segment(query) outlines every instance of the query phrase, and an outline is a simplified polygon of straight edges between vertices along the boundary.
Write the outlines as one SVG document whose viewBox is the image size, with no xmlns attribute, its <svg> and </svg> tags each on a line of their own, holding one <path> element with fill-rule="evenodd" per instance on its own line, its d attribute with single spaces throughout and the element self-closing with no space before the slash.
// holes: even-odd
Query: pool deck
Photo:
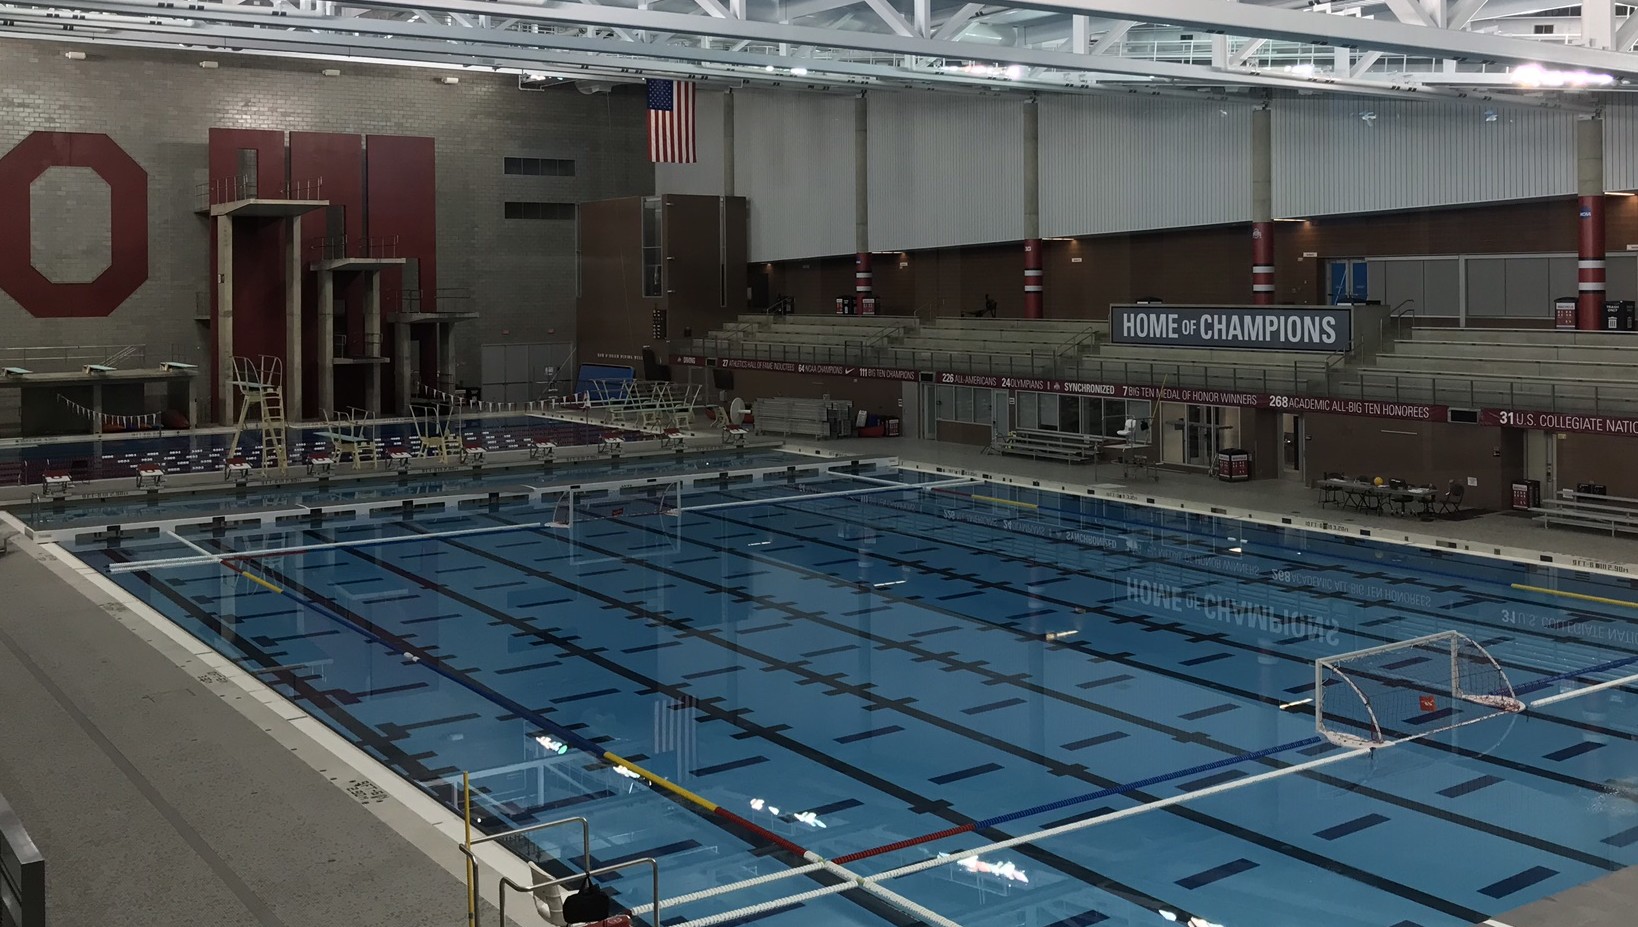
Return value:
<svg viewBox="0 0 1638 927">
<path fill-rule="evenodd" d="M 0 614 L 0 768 L 0 792 L 13 805 L 47 857 L 52 927 L 120 924 L 132 927 L 273 927 L 346 923 L 351 927 L 449 927 L 466 917 L 454 823 L 406 786 L 384 780 L 348 746 L 186 638 L 122 604 L 105 584 L 20 538 L 0 561 L 0 586 L 8 595 Z M 906 461 L 1176 500 L 1368 528 L 1393 528 L 1480 544 L 1528 548 L 1638 567 L 1638 541 L 1541 527 L 1526 519 L 1500 513 L 1454 522 L 1425 522 L 1320 509 L 1313 491 L 1292 480 L 1226 484 L 1198 475 L 1164 473 L 1158 482 L 1125 483 L 1119 465 L 1077 466 L 982 454 L 978 448 L 907 439 L 856 439 L 815 444 L 828 454 L 898 455 Z M 1638 898 L 1638 866 L 1487 921 L 1491 927 L 1626 927 Z M 493 909 L 485 907 L 484 924 L 495 924 Z"/>
</svg>

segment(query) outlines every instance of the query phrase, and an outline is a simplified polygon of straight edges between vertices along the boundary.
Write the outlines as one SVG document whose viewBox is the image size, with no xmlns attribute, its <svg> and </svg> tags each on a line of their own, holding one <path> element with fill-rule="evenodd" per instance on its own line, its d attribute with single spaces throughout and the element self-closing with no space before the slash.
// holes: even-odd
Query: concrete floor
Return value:
<svg viewBox="0 0 1638 927">
<path fill-rule="evenodd" d="M 377 779 L 329 733 L 288 706 L 222 676 L 223 661 L 128 609 L 111 592 L 27 541 L 0 559 L 0 707 L 0 792 L 12 803 L 48 858 L 52 926 L 259 927 L 347 924 L 351 927 L 447 927 L 466 918 L 454 824 L 406 786 Z M 1152 497 L 1160 504 L 1217 506 L 1264 516 L 1322 520 L 1334 530 L 1444 537 L 1463 544 L 1547 551 L 1638 573 L 1638 541 L 1563 530 L 1545 531 L 1529 520 L 1498 514 L 1457 522 L 1425 522 L 1320 509 L 1314 492 L 1291 480 L 1225 484 L 1197 475 L 1163 473 L 1158 481 L 1126 482 L 1118 465 L 1078 466 L 980 454 L 980 449 L 903 438 L 838 440 L 817 445 L 827 453 L 901 457 L 907 461 Z M 1487 922 L 1505 927 L 1626 927 L 1638 897 L 1637 866 Z M 496 923 L 487 904 L 484 924 Z"/>
</svg>

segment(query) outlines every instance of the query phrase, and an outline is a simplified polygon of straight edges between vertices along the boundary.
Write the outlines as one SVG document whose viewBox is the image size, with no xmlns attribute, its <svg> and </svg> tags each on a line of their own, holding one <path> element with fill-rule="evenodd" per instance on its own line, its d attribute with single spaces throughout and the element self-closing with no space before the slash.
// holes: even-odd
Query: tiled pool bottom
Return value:
<svg viewBox="0 0 1638 927">
<path fill-rule="evenodd" d="M 283 593 L 216 566 L 120 575 L 121 584 L 264 679 L 376 757 L 446 800 L 461 770 L 472 770 L 488 822 L 510 827 L 581 813 L 592 819 L 599 864 L 652 854 L 661 860 L 667 897 L 786 868 L 763 837 L 659 794 L 578 748 L 558 753 L 559 740 L 585 738 L 829 858 L 1312 737 L 1313 717 L 1289 705 L 1310 693 L 1314 658 L 1451 627 L 1486 643 L 1519 687 L 1638 652 L 1621 609 L 1519 592 L 1514 582 L 1631 600 L 1629 584 L 1060 497 L 979 486 L 961 490 L 1041 509 L 915 491 L 700 509 L 680 518 L 626 513 L 561 529 L 521 530 L 330 550 L 245 565 Z M 1153 924 L 1167 915 L 1217 924 L 1465 925 L 1633 862 L 1638 810 L 1617 781 L 1633 773 L 1631 693 L 1621 688 L 1166 808 L 886 883 L 962 925 Z M 851 865 L 863 873 L 1211 788 L 1330 753 L 1312 746 L 1043 813 Z M 501 508 L 409 521 L 390 519 L 212 538 L 208 549 L 241 550 L 531 524 L 541 512 Z M 758 921 L 792 925 L 909 923 L 860 891 L 761 916 Z M 806 876 L 665 911 L 664 921 L 702 916 L 816 887 Z M 185 545 L 164 537 L 77 550 L 92 565 L 190 554 Z M 791 494 L 790 485 L 743 485 L 685 496 L 685 509 Z M 639 872 L 613 882 L 623 904 L 647 903 L 647 880 Z M 835 476 L 800 487 L 815 493 L 860 487 Z M 575 857 L 568 843 L 546 842 L 545 852 Z"/>
</svg>

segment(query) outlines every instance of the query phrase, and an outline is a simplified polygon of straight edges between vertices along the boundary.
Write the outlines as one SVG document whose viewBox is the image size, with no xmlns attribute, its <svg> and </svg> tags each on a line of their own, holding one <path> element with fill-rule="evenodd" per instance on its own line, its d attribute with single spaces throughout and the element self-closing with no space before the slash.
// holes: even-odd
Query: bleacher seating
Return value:
<svg viewBox="0 0 1638 927">
<path fill-rule="evenodd" d="M 1638 343 L 1638 334 L 1618 332 L 1584 332 L 1529 329 L 1432 328 L 1420 326 L 1366 364 L 1347 369 L 1336 386 L 1344 395 L 1468 406 L 1494 405 L 1564 412 L 1596 412 L 1613 415 L 1638 414 L 1638 368 L 1629 359 Z"/>
<path fill-rule="evenodd" d="M 1009 432 L 1005 437 L 986 448 L 985 452 L 1059 460 L 1074 463 L 1084 462 L 1095 459 L 1101 445 L 1113 439 L 1076 433 L 1020 428 Z"/>
</svg>

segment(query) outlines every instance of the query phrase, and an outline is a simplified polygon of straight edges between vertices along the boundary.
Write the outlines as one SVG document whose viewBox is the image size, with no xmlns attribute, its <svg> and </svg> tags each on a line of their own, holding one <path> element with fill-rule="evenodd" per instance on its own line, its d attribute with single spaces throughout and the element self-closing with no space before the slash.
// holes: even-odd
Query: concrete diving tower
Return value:
<svg viewBox="0 0 1638 927">
<path fill-rule="evenodd" d="M 326 237 L 316 243 L 318 258 L 310 266 L 317 276 L 317 353 L 314 360 L 321 372 L 318 378 L 320 394 L 318 403 L 321 410 L 334 408 L 334 367 L 344 365 L 367 365 L 369 369 L 365 381 L 364 409 L 378 415 L 381 411 L 381 366 L 390 360 L 382 351 L 382 271 L 405 266 L 408 259 L 397 255 L 398 236 L 370 237 L 349 240 L 348 236 Z M 359 275 L 364 279 L 363 344 L 353 344 L 336 331 L 335 295 L 339 279 L 344 288 L 346 275 Z M 344 346 L 338 357 L 336 348 L 338 338 Z"/>
<path fill-rule="evenodd" d="M 264 197 L 253 179 L 236 177 L 214 180 L 204 188 L 204 204 L 196 208 L 196 213 L 210 218 L 214 226 L 217 257 L 217 299 L 214 319 L 216 418 L 221 423 L 234 422 L 234 335 L 233 331 L 234 289 L 234 224 L 237 220 L 283 222 L 286 355 L 289 360 L 283 400 L 291 409 L 302 409 L 300 349 L 302 342 L 301 319 L 301 246 L 299 217 L 330 205 L 322 196 L 322 179 L 294 181 Z"/>
</svg>

